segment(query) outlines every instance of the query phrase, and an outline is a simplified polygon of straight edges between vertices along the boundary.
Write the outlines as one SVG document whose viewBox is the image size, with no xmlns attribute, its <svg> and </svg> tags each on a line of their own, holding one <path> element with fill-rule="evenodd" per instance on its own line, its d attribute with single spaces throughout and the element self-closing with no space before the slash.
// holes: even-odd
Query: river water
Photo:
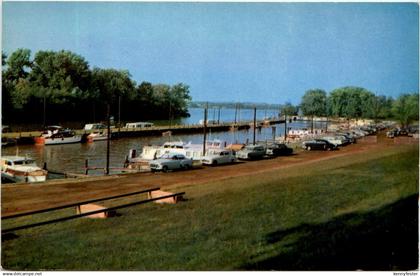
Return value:
<svg viewBox="0 0 420 276">
<path fill-rule="evenodd" d="M 89 166 L 105 167 L 106 163 L 106 141 L 99 141 L 91 143 L 44 146 L 30 145 L 23 145 L 16 147 L 10 147 L 2 148 L 2 155 L 15 155 L 16 153 L 22 156 L 26 155 L 35 159 L 38 165 L 42 166 L 46 162 L 49 170 L 63 172 L 84 173 L 84 168 L 85 160 L 89 159 Z M 169 137 L 155 136 L 150 137 L 122 138 L 110 141 L 110 166 L 121 168 L 130 149 L 135 149 L 140 150 L 145 145 L 160 145 L 169 140 Z M 231 143 L 245 143 L 247 140 L 252 143 L 253 137 L 253 129 L 248 130 L 208 133 L 207 140 L 218 139 Z M 273 127 L 275 127 L 275 133 L 276 137 L 284 135 L 284 124 L 278 124 L 256 131 L 256 141 L 272 140 L 273 134 Z M 175 135 L 171 137 L 172 142 L 180 140 L 186 142 L 190 142 L 199 144 L 203 142 L 203 134 L 195 134 L 191 135 Z M 191 117 L 182 119 L 175 123 L 191 124 L 195 124 L 201 119 L 203 119 L 203 109 L 190 109 Z M 225 122 L 234 121 L 235 117 L 235 109 L 221 109 L 220 116 L 220 121 Z M 262 110 L 256 113 L 258 119 L 275 116 L 278 112 L 275 110 Z M 243 109 L 238 116 L 240 120 L 253 120 L 253 110 L 247 110 Z M 310 127 L 310 122 L 297 121 L 287 125 L 288 127 L 299 128 Z M 218 119 L 218 110 L 209 110 L 208 115 L 209 120 Z M 315 122 L 315 128 L 325 128 L 325 123 L 319 122 Z M 104 173 L 101 171 L 92 171 L 88 174 L 99 174 Z"/>
</svg>

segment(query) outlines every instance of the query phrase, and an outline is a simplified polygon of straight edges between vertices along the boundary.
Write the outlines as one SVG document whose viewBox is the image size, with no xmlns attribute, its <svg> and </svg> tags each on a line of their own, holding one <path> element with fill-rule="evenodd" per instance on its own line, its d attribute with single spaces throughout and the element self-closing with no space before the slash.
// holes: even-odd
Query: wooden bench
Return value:
<svg viewBox="0 0 420 276">
<path fill-rule="evenodd" d="M 163 199 L 155 200 L 154 202 L 161 204 L 164 203 L 172 204 L 176 204 L 178 201 L 182 201 L 183 200 L 183 196 L 181 195 L 175 195 L 172 197 L 165 198 Z M 148 199 L 159 198 L 159 197 L 168 196 L 172 195 L 174 193 L 158 190 L 154 191 L 152 191 L 148 192 Z"/>
</svg>

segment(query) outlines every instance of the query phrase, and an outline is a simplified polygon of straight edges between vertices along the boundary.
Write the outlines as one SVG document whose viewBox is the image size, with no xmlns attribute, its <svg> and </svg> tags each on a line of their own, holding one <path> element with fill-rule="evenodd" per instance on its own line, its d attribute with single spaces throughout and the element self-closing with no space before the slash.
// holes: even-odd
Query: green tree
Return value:
<svg viewBox="0 0 420 276">
<path fill-rule="evenodd" d="M 170 98 L 172 103 L 173 111 L 171 112 L 177 116 L 184 116 L 188 115 L 188 105 L 192 98 L 189 94 L 189 86 L 182 83 L 178 83 L 178 84 L 173 85 L 170 90 Z"/>
<path fill-rule="evenodd" d="M 327 100 L 327 96 L 325 91 L 321 89 L 312 89 L 307 91 L 306 91 L 303 97 L 302 98 L 300 106 L 304 115 L 307 116 L 325 116 L 326 114 L 327 108 L 326 104 Z"/>
<path fill-rule="evenodd" d="M 285 104 L 281 106 L 280 111 L 282 115 L 290 116 L 291 115 L 296 115 L 297 113 L 297 107 L 292 105 L 290 102 L 286 102 Z"/>
<path fill-rule="evenodd" d="M 330 98 L 329 102 L 331 115 L 340 117 L 353 118 L 372 118 L 374 115 L 374 108 L 375 95 L 371 92 L 363 88 L 358 87 L 354 87 L 348 86 L 349 87 L 344 87 L 333 90 L 330 94 Z"/>
<path fill-rule="evenodd" d="M 392 110 L 394 117 L 398 120 L 402 127 L 406 127 L 414 121 L 418 121 L 419 117 L 419 96 L 418 92 L 413 94 L 403 94 L 398 97 L 394 102 L 392 106 Z"/>
<path fill-rule="evenodd" d="M 88 92 L 91 82 L 91 74 L 88 63 L 84 58 L 74 53 L 67 51 L 61 51 L 57 52 L 51 51 L 40 51 L 36 53 L 31 71 L 29 77 L 32 86 L 36 87 L 39 93 L 35 94 L 36 97 L 41 98 L 46 97 L 49 102 L 55 104 L 62 104 L 73 101 L 88 98 Z"/>
<path fill-rule="evenodd" d="M 311 132 L 313 132 L 313 117 L 316 116 L 326 116 L 327 114 L 327 96 L 325 91 L 321 89 L 313 89 L 306 91 L 303 97 L 302 98 L 300 107 L 301 107 L 303 114 L 307 116 L 311 116 L 312 120 L 311 127 Z"/>
<path fill-rule="evenodd" d="M 29 97 L 26 78 L 27 78 L 32 64 L 30 57 L 31 53 L 29 49 L 19 49 L 14 52 L 6 59 L 6 55 L 2 55 L 2 63 L 4 62 L 5 68 L 6 68 L 3 72 L 3 80 L 2 84 L 3 92 L 3 100 L 6 104 L 11 105 L 11 108 L 22 109 L 27 102 Z"/>
</svg>

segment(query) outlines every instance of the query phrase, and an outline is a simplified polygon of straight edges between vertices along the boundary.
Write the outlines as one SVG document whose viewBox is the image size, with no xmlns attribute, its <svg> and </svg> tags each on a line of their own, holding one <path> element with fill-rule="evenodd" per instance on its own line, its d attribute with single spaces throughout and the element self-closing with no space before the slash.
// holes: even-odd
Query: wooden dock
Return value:
<svg viewBox="0 0 420 276">
<path fill-rule="evenodd" d="M 112 138 L 138 137 L 155 136 L 161 136 L 165 133 L 171 133 L 171 135 L 186 134 L 203 133 L 204 129 L 204 125 L 195 124 L 193 125 L 184 125 L 162 126 L 156 126 L 144 128 L 111 128 Z M 246 121 L 234 124 L 234 123 L 211 124 L 207 125 L 207 131 L 216 132 L 224 132 L 228 131 L 249 129 L 253 127 L 253 121 Z M 32 131 L 30 132 L 18 132 L 2 133 L 2 137 L 16 139 L 17 144 L 34 144 L 34 137 L 37 137 L 41 135 L 42 131 Z M 256 122 L 258 127 L 265 127 L 275 124 L 284 123 L 284 120 L 280 120 L 260 121 Z M 81 135 L 85 138 L 89 134 L 96 130 L 87 130 L 82 129 L 78 130 L 75 130 L 76 134 Z M 82 138 L 82 142 L 86 140 Z"/>
</svg>

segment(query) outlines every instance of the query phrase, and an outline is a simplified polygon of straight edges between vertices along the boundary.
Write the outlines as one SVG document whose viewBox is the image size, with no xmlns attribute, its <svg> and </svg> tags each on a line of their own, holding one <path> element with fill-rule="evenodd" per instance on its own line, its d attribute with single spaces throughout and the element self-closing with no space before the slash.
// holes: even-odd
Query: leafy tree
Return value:
<svg viewBox="0 0 420 276">
<path fill-rule="evenodd" d="M 135 83 L 131 79 L 129 72 L 125 70 L 105 69 L 94 68 L 92 72 L 92 88 L 99 96 L 98 100 L 100 100 L 105 103 L 110 104 L 114 103 L 118 101 L 118 97 L 122 97 L 131 98 L 134 96 Z"/>
<path fill-rule="evenodd" d="M 292 105 L 290 102 L 286 102 L 285 104 L 281 106 L 280 111 L 282 115 L 287 115 L 285 116 L 293 115 L 297 114 L 297 107 Z"/>
<path fill-rule="evenodd" d="M 403 94 L 398 97 L 394 102 L 392 106 L 392 110 L 394 117 L 398 120 L 402 127 L 407 127 L 411 122 L 419 120 L 419 94 L 415 93 L 413 94 Z"/>
<path fill-rule="evenodd" d="M 308 115 L 312 117 L 311 132 L 313 132 L 313 117 L 316 116 L 323 116 L 327 115 L 327 96 L 325 91 L 321 89 L 313 89 L 306 91 L 303 97 L 302 96 L 301 107 L 302 111 L 304 115 Z"/>
<path fill-rule="evenodd" d="M 359 118 L 361 117 L 370 118 L 374 116 L 374 110 L 373 108 L 375 99 L 375 95 L 369 91 L 363 88 L 357 87 L 352 87 L 344 87 L 333 90 L 330 94 L 330 107 L 331 115 L 336 116 L 349 118 Z"/>
<path fill-rule="evenodd" d="M 32 85 L 40 89 L 38 90 L 43 92 L 42 95 L 39 93 L 33 96 L 40 97 L 47 97 L 49 102 L 55 104 L 63 104 L 67 102 L 71 102 L 89 97 L 87 96 L 91 81 L 91 73 L 87 61 L 85 61 L 83 57 L 68 51 L 61 51 L 57 52 L 49 51 L 40 51 L 35 55 L 32 72 L 28 75 Z"/>
<path fill-rule="evenodd" d="M 326 114 L 327 109 L 326 108 L 327 96 L 325 91 L 321 89 L 312 89 L 307 91 L 306 91 L 303 97 L 302 96 L 301 104 L 300 106 L 304 115 L 315 116 L 325 116 Z"/>
<path fill-rule="evenodd" d="M 172 107 L 173 109 L 172 111 L 174 115 L 188 116 L 188 105 L 192 98 L 189 94 L 189 86 L 182 83 L 179 83 L 171 87 L 170 92 L 170 99 L 172 103 Z"/>
<path fill-rule="evenodd" d="M 18 49 L 9 56 L 4 64 L 7 66 L 4 77 L 9 81 L 13 81 L 17 82 L 20 78 L 25 78 L 28 76 L 28 72 L 31 68 L 32 63 L 30 60 L 31 51 L 28 49 Z M 2 64 L 5 59 L 5 55 L 2 55 Z"/>
</svg>

